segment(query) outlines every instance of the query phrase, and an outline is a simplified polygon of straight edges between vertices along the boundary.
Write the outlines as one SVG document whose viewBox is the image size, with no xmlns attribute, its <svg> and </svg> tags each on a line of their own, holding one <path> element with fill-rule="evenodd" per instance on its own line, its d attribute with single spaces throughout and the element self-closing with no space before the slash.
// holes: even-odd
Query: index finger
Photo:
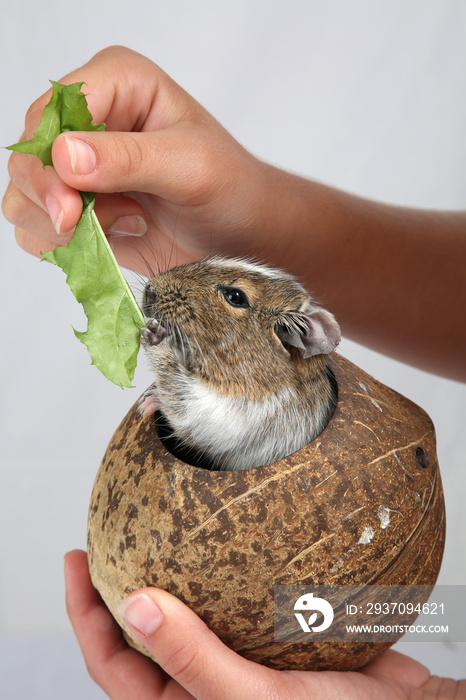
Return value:
<svg viewBox="0 0 466 700">
<path fill-rule="evenodd" d="M 161 695 L 165 687 L 165 679 L 160 670 L 154 662 L 128 646 L 124 640 L 120 629 L 91 583 L 87 563 L 87 555 L 84 551 L 75 550 L 67 554 L 65 558 L 66 601 L 68 614 L 83 654 L 88 671 L 97 684 L 114 700 L 129 700 L 135 697 L 145 700 L 154 700 Z"/>
<path fill-rule="evenodd" d="M 96 123 L 105 122 L 109 131 L 150 131 L 165 128 L 205 110 L 157 65 L 145 56 L 124 47 L 115 46 L 104 49 L 93 56 L 88 63 L 64 76 L 60 82 L 67 84 L 78 82 L 84 82 L 82 90 L 86 95 L 90 111 Z M 38 123 L 37 118 L 50 96 L 49 91 L 31 106 L 27 122 Z"/>
</svg>

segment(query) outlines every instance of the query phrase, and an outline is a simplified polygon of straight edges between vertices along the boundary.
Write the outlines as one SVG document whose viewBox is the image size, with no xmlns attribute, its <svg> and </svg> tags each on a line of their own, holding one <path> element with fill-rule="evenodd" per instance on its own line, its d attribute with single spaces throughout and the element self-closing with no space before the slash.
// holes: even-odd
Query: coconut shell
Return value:
<svg viewBox="0 0 466 700">
<path fill-rule="evenodd" d="M 334 354 L 331 361 L 338 388 L 337 409 L 325 430 L 307 446 L 272 465 L 236 472 L 211 471 L 190 466 L 168 452 L 158 437 L 155 419 L 142 419 L 133 406 L 110 441 L 95 482 L 89 512 L 88 553 L 92 581 L 133 646 L 147 654 L 116 611 L 120 601 L 137 588 L 154 585 L 173 593 L 191 607 L 227 645 L 248 659 L 279 669 L 347 670 L 361 667 L 388 647 L 389 643 L 274 642 L 274 585 L 410 584 L 434 585 L 444 552 L 445 512 L 433 424 L 423 410 L 340 356 Z"/>
</svg>

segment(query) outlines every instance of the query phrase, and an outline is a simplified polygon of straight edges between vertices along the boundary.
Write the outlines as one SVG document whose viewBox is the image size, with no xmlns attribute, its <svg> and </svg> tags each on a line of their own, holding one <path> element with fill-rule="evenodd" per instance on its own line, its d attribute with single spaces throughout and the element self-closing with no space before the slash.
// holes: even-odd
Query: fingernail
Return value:
<svg viewBox="0 0 466 700">
<path fill-rule="evenodd" d="M 92 173 L 96 167 L 97 159 L 96 153 L 93 147 L 83 140 L 68 136 L 65 136 L 66 143 L 69 151 L 72 171 L 77 175 L 86 175 Z"/>
<path fill-rule="evenodd" d="M 147 225 L 145 221 L 141 216 L 135 215 L 129 215 L 118 218 L 112 225 L 108 231 L 109 234 L 116 235 L 142 236 L 147 232 Z"/>
<path fill-rule="evenodd" d="M 126 622 L 136 629 L 144 636 L 149 636 L 155 632 L 162 622 L 163 615 L 160 609 L 150 597 L 142 592 L 128 597 L 119 604 L 118 611 Z"/>
<path fill-rule="evenodd" d="M 45 201 L 46 207 L 56 231 L 59 235 L 61 232 L 61 226 L 63 219 L 64 215 L 64 211 L 59 203 L 56 198 L 51 195 L 48 195 Z"/>
</svg>

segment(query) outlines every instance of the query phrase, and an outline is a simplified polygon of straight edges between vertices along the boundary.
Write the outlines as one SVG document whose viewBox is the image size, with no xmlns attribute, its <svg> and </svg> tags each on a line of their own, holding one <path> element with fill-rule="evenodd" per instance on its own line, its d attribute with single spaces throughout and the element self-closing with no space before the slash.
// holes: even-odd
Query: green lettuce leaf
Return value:
<svg viewBox="0 0 466 700">
<path fill-rule="evenodd" d="M 131 387 L 140 344 L 140 331 L 145 324 L 143 315 L 118 265 L 94 211 L 95 195 L 91 193 L 81 193 L 83 201 L 83 211 L 69 244 L 43 254 L 44 258 L 59 266 L 67 276 L 67 282 L 76 298 L 82 305 L 88 320 L 88 329 L 83 332 L 75 331 L 76 337 L 87 346 L 92 362 L 109 380 L 122 387 Z M 105 124 L 93 124 L 85 97 L 81 90 L 83 83 L 77 83 L 67 86 L 51 81 L 53 86 L 52 98 L 45 108 L 41 121 L 31 140 L 15 144 L 8 149 L 38 156 L 44 165 L 52 165 L 51 150 L 54 139 L 64 131 L 76 130 L 83 131 L 105 129 Z"/>
<path fill-rule="evenodd" d="M 50 81 L 53 87 L 53 91 L 51 99 L 44 109 L 40 124 L 34 133 L 32 139 L 17 143 L 6 148 L 19 152 L 38 156 L 44 165 L 53 166 L 51 154 L 52 146 L 55 139 L 59 134 L 68 131 L 105 131 L 105 124 L 93 124 L 91 114 L 88 108 L 85 96 L 81 90 L 83 82 L 66 85 Z"/>
<path fill-rule="evenodd" d="M 84 207 L 78 226 L 68 245 L 43 254 L 44 258 L 58 265 L 67 275 L 67 282 L 78 302 L 80 302 L 88 319 L 88 327 L 86 332 L 74 331 L 78 339 L 86 345 L 93 362 L 108 379 L 120 386 L 131 387 L 140 343 L 140 332 L 144 322 L 143 316 L 114 257 L 94 211 L 95 195 L 82 193 Z"/>
</svg>

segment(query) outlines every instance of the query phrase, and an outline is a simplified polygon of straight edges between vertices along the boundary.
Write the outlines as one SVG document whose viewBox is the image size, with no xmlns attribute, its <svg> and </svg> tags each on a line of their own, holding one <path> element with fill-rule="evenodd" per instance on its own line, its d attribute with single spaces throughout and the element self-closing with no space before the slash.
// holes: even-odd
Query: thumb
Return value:
<svg viewBox="0 0 466 700">
<path fill-rule="evenodd" d="M 198 700 L 212 700 L 222 697 L 230 699 L 255 700 L 262 689 L 272 682 L 271 676 L 277 672 L 242 658 L 226 646 L 213 634 L 199 617 L 178 599 L 166 592 L 156 588 L 148 588 L 134 592 L 120 604 L 119 611 L 126 623 L 163 669 Z"/>
<path fill-rule="evenodd" d="M 193 122 L 180 122 L 170 127 L 151 132 L 68 132 L 57 137 L 53 145 L 52 155 L 54 167 L 62 180 L 72 187 L 81 191 L 112 193 L 133 191 L 154 194 L 180 204 L 189 202 L 198 193 L 201 182 L 208 182 L 208 174 L 205 166 L 207 149 L 204 134 L 205 128 Z"/>
</svg>

